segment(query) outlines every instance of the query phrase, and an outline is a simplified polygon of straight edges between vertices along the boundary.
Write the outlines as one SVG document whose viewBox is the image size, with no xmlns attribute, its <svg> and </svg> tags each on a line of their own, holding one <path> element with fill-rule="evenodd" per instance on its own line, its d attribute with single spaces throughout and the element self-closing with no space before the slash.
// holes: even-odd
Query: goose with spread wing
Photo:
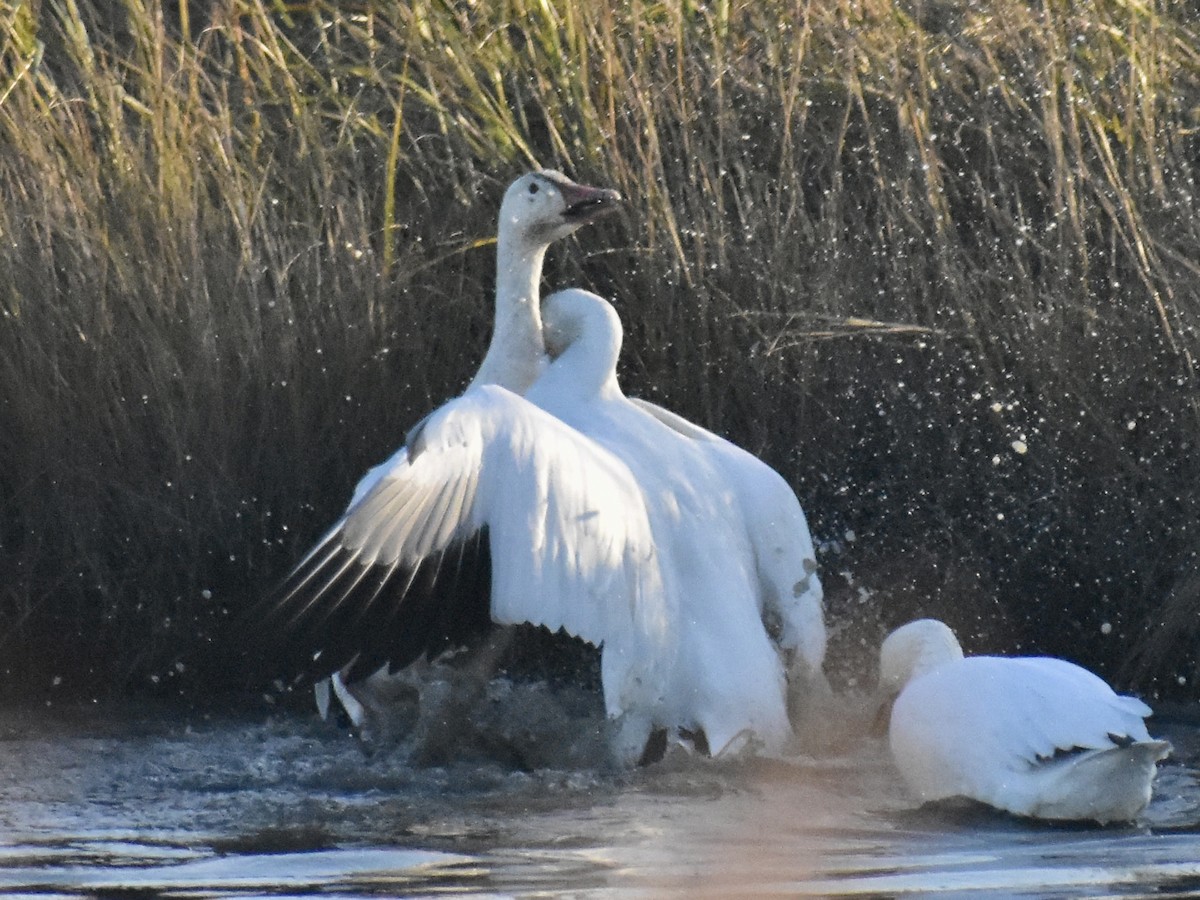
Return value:
<svg viewBox="0 0 1200 900">
<path fill-rule="evenodd" d="M 346 514 L 301 566 L 277 610 L 302 658 L 331 673 L 349 664 L 350 680 L 387 662 L 394 668 L 453 645 L 491 623 L 529 622 L 562 629 L 601 647 L 601 672 L 607 712 L 620 723 L 614 733 L 616 754 L 625 761 L 637 760 L 657 728 L 700 732 L 714 755 L 749 741 L 777 753 L 789 739 L 785 665 L 763 622 L 764 607 L 780 605 L 768 587 L 734 484 L 703 443 L 625 398 L 615 378 L 622 328 L 610 304 L 584 291 L 565 291 L 546 299 L 544 334 L 553 359 L 523 398 L 496 385 L 477 385 L 438 410 L 411 433 L 405 451 L 382 467 Z M 775 613 L 795 632 L 811 627 L 811 614 L 796 616 L 786 605 Z M 797 649 L 824 647 L 823 624 L 818 637 L 800 634 Z"/>
<path fill-rule="evenodd" d="M 895 699 L 890 716 L 889 741 L 894 761 L 912 792 L 924 802 L 963 796 L 1018 815 L 1055 820 L 1092 820 L 1102 823 L 1131 821 L 1148 805 L 1157 762 L 1169 755 L 1170 744 L 1150 737 L 1144 720 L 1152 710 L 1136 698 L 1118 695 L 1097 675 L 1061 659 L 1042 657 L 965 656 L 952 630 L 939 620 L 921 619 L 897 629 L 882 644 L 880 659 L 881 694 Z"/>
<path fill-rule="evenodd" d="M 576 229 L 616 210 L 621 197 L 615 190 L 578 184 L 555 170 L 543 170 L 519 176 L 505 191 L 498 217 L 496 271 L 493 332 L 486 354 L 469 387 L 493 383 L 522 395 L 545 368 L 547 361 L 541 322 L 540 283 L 545 256 L 550 244 L 573 233 Z M 373 673 L 352 686 L 337 672 L 316 684 L 317 702 L 323 716 L 327 714 L 331 688 L 357 728 L 363 727 L 371 714 L 386 709 L 392 689 L 386 672 Z M 405 464 L 406 448 L 367 473 L 356 486 L 349 506 L 353 507 L 383 474 Z M 475 576 L 467 573 L 486 568 L 486 561 L 464 548 L 456 583 L 464 586 Z M 461 637 L 480 631 L 479 622 L 463 622 Z"/>
<path fill-rule="evenodd" d="M 568 236 L 582 226 L 616 210 L 621 195 L 614 190 L 581 185 L 554 170 L 543 170 L 518 177 L 505 192 L 498 217 L 496 272 L 493 333 L 483 360 L 468 388 L 492 383 L 522 395 L 538 377 L 548 362 L 542 329 L 540 285 L 545 255 L 551 243 Z M 379 474 L 397 464 L 405 452 L 404 448 L 363 477 L 354 489 L 351 506 L 368 491 Z"/>
</svg>

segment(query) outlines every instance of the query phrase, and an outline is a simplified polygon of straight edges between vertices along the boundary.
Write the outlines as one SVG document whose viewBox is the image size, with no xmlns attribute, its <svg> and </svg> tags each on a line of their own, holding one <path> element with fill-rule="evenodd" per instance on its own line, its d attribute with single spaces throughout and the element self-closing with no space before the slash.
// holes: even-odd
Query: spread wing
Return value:
<svg viewBox="0 0 1200 900">
<path fill-rule="evenodd" d="M 781 627 L 780 642 L 783 647 L 795 650 L 813 672 L 820 672 L 824 660 L 826 637 L 822 606 L 823 590 L 818 577 L 813 543 L 805 515 L 795 494 L 780 474 L 758 458 L 729 441 L 656 404 L 640 399 L 630 398 L 637 406 L 680 434 L 697 442 L 726 478 L 738 498 L 754 551 L 766 607 L 778 617 Z"/>
<path fill-rule="evenodd" d="M 663 621 L 656 555 L 642 493 L 627 467 L 594 442 L 521 397 L 490 384 L 476 388 L 440 408 L 411 432 L 407 446 L 362 479 L 349 509 L 290 576 L 267 616 L 291 654 L 311 675 L 326 675 L 354 661 L 350 679 L 369 673 L 387 661 L 395 669 L 423 655 L 432 656 L 495 623 L 532 623 L 563 630 L 600 646 Z"/>
</svg>

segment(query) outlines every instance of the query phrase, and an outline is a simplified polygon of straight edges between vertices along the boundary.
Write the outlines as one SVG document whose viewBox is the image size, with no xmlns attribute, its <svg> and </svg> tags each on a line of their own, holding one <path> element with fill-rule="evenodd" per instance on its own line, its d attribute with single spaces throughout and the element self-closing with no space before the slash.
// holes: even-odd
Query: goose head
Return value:
<svg viewBox="0 0 1200 900">
<path fill-rule="evenodd" d="M 542 372 L 547 361 L 543 339 L 539 297 L 543 258 L 550 243 L 616 209 L 621 196 L 614 190 L 579 185 L 559 173 L 547 170 L 525 174 L 510 185 L 502 202 L 498 221 L 495 323 L 491 344 L 471 385 L 495 383 L 523 395 Z"/>
<path fill-rule="evenodd" d="M 616 370 L 623 334 L 620 318 L 610 303 L 596 294 L 580 289 L 569 289 L 553 293 L 543 301 L 543 334 L 547 352 L 552 361 L 547 374 L 547 383 L 557 384 L 559 389 L 582 397 L 616 390 Z"/>
<path fill-rule="evenodd" d="M 599 353 L 604 363 L 615 366 L 622 342 L 622 325 L 617 312 L 609 302 L 592 292 L 575 288 L 558 291 L 546 298 L 543 304 L 544 333 L 548 355 L 557 359 L 571 346 L 582 340 L 586 340 L 605 352 Z"/>
<path fill-rule="evenodd" d="M 941 621 L 933 619 L 919 619 L 902 626 L 890 633 L 881 646 L 879 682 L 875 701 L 878 706 L 875 731 L 885 732 L 893 701 L 911 680 L 944 664 L 963 658 L 964 654 L 954 632 Z"/>
<path fill-rule="evenodd" d="M 616 210 L 621 197 L 617 191 L 578 184 L 554 170 L 543 170 L 526 174 L 515 181 L 506 192 L 500 208 L 499 223 L 501 237 L 511 237 L 517 244 L 532 247 L 543 247 L 570 234 L 580 227 Z"/>
<path fill-rule="evenodd" d="M 919 619 L 902 626 L 891 633 L 882 644 L 880 652 L 880 686 L 894 695 L 899 693 L 910 680 L 947 662 L 963 658 L 963 651 L 953 631 L 941 621 L 933 619 Z"/>
</svg>

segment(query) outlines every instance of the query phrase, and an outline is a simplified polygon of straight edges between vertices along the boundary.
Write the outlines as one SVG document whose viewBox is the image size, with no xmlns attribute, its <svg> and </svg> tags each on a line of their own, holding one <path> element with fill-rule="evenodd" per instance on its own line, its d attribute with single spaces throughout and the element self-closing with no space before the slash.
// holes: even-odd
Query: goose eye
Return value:
<svg viewBox="0 0 1200 900">
<path fill-rule="evenodd" d="M 538 193 L 539 189 L 539 185 L 536 183 L 531 183 L 529 187 L 529 191 L 530 195 Z"/>
</svg>

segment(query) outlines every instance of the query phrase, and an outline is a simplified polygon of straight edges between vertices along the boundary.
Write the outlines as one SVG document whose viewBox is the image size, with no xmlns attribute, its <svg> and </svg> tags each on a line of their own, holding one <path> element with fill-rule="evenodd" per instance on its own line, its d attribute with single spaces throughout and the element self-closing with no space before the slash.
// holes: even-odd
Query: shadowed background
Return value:
<svg viewBox="0 0 1200 900">
<path fill-rule="evenodd" d="M 466 386 L 490 335 L 496 209 L 508 180 L 542 165 L 623 192 L 627 210 L 550 250 L 547 285 L 585 285 L 614 300 L 627 327 L 621 374 L 628 393 L 650 397 L 744 445 L 786 475 L 810 516 L 827 593 L 834 680 L 861 683 L 885 629 L 920 613 L 945 618 L 971 650 L 1065 655 L 1151 697 L 1197 697 L 1200 672 L 1198 321 L 1200 317 L 1200 8 L 1194 3 L 753 2 L 588 4 L 545 2 L 273 3 L 238 0 L 162 4 L 148 0 L 10 0 L 0 4 L 0 695 L 90 697 L 144 689 L 188 692 L 224 687 L 189 661 L 219 640 L 224 624 L 274 585 L 343 507 L 358 476 L 391 452 L 418 417 Z"/>
</svg>

